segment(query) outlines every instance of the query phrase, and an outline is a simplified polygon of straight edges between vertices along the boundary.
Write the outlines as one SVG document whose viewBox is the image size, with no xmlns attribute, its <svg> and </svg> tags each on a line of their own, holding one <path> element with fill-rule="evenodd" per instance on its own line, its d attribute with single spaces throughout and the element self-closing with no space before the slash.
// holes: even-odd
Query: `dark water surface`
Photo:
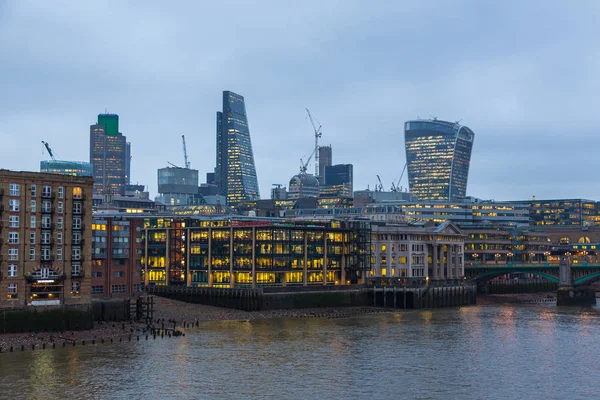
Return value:
<svg viewBox="0 0 600 400">
<path fill-rule="evenodd" d="M 221 398 L 312 399 L 391 399 L 406 398 L 439 399 L 469 398 L 478 399 L 579 399 L 600 398 L 600 310 L 570 310 L 547 306 L 508 305 L 391 313 L 340 319 L 283 319 L 248 322 L 227 322 L 211 323 L 188 331 L 186 337 L 138 342 L 0 354 L 0 398 L 61 399 L 217 399 Z"/>
</svg>

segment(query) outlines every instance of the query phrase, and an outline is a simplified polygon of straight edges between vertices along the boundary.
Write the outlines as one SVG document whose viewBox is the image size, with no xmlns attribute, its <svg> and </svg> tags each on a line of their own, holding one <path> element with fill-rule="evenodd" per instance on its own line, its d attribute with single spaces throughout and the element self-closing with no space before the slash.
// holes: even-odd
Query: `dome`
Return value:
<svg viewBox="0 0 600 400">
<path fill-rule="evenodd" d="M 288 198 L 293 200 L 294 199 L 309 197 L 318 197 L 319 193 L 319 182 L 317 178 L 313 175 L 304 173 L 301 173 L 294 176 L 290 179 L 289 186 L 289 193 Z"/>
</svg>

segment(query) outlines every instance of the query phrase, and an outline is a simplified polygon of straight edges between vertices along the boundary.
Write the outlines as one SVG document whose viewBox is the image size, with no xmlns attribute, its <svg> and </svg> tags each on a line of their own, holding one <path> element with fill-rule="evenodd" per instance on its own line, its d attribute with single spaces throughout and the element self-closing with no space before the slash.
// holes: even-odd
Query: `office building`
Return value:
<svg viewBox="0 0 600 400">
<path fill-rule="evenodd" d="M 338 164 L 336 165 L 329 165 L 324 168 L 324 185 L 321 189 L 321 197 L 353 197 L 353 164 Z"/>
<path fill-rule="evenodd" d="M 53 306 L 67 304 L 90 304 L 90 293 L 92 194 L 93 178 L 41 173 L 0 170 L 0 273 L 0 308 L 19 308 L 31 306 Z"/>
<path fill-rule="evenodd" d="M 217 113 L 216 167 L 215 172 L 215 180 L 221 195 L 226 196 L 228 205 L 234 206 L 240 202 L 260 199 L 259 189 L 245 105 L 243 97 L 230 91 L 223 91 L 223 111 Z"/>
<path fill-rule="evenodd" d="M 146 257 L 143 262 L 145 285 L 166 285 L 226 287 L 297 286 L 320 285 L 332 285 L 364 282 L 365 273 L 369 268 L 370 225 L 368 221 L 319 220 L 305 221 L 244 217 L 187 218 L 158 217 L 144 219 L 144 232 Z"/>
<path fill-rule="evenodd" d="M 128 172 L 130 168 L 128 155 L 130 155 L 130 148 L 127 144 L 126 138 L 123 134 L 119 132 L 119 117 L 115 114 L 98 114 L 98 123 L 90 126 L 90 162 L 92 166 L 92 172 L 94 179 L 94 194 L 124 194 L 124 188 L 129 182 Z"/>
<path fill-rule="evenodd" d="M 173 167 L 159 168 L 157 173 L 158 177 L 158 188 L 159 196 L 157 200 L 169 206 L 173 206 L 193 204 L 201 204 L 204 202 L 199 192 L 199 181 L 198 170 L 185 168 Z"/>
<path fill-rule="evenodd" d="M 591 226 L 600 222 L 599 208 L 596 202 L 592 200 L 582 199 L 560 199 L 538 200 L 534 199 L 530 200 L 518 201 L 508 201 L 507 203 L 523 206 L 528 208 L 532 225 L 551 228 L 556 227 L 582 227 Z"/>
<path fill-rule="evenodd" d="M 137 216 L 128 216 L 120 213 L 93 216 L 92 229 L 91 298 L 105 299 L 110 298 L 127 298 L 139 294 L 142 290 L 142 272 L 143 244 L 142 235 L 143 217 Z"/>
<path fill-rule="evenodd" d="M 77 161 L 48 160 L 47 160 L 40 161 L 40 172 L 44 173 L 59 174 L 63 175 L 80 176 L 92 176 L 92 168 L 91 164 L 87 162 Z"/>
<path fill-rule="evenodd" d="M 310 197 L 315 198 L 319 198 L 319 182 L 317 178 L 313 175 L 305 172 L 301 172 L 290 179 L 288 192 L 287 197 L 290 200 L 295 200 L 303 198 L 308 198 Z"/>
<path fill-rule="evenodd" d="M 435 120 L 417 120 L 405 122 L 405 140 L 407 168 L 410 192 L 423 201 L 459 201 L 465 198 L 474 134 L 472 130 L 457 123 Z"/>
<path fill-rule="evenodd" d="M 324 184 L 325 168 L 332 165 L 332 149 L 331 144 L 327 146 L 319 146 L 319 177 L 318 175 L 319 182 L 322 186 Z"/>
</svg>

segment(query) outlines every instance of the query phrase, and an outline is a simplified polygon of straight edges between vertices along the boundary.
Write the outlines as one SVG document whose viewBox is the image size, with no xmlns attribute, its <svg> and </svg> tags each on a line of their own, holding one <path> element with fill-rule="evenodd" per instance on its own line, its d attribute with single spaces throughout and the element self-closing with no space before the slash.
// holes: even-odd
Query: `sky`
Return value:
<svg viewBox="0 0 600 400">
<path fill-rule="evenodd" d="M 181 134 L 185 134 L 189 159 L 202 178 L 215 167 L 216 113 L 222 107 L 222 91 L 231 90 L 244 96 L 262 199 L 269 197 L 272 184 L 287 184 L 314 147 L 314 136 L 305 108 L 323 125 L 322 145 L 332 144 L 333 162 L 354 164 L 354 189 L 374 188 L 379 174 L 386 188 L 399 179 L 405 162 L 403 122 L 420 117 L 462 122 L 476 133 L 466 194 L 484 199 L 507 200 L 562 198 L 584 198 L 600 200 L 595 151 L 600 123 L 600 1 L 369 0 L 237 1 L 54 1 L 0 0 L 0 169 L 39 171 L 39 161 L 49 158 L 40 141 L 47 141 L 60 159 L 89 161 L 89 127 L 105 109 L 120 116 L 120 130 L 132 144 L 131 182 L 147 185 L 152 197 L 157 194 L 157 170 L 171 163 L 183 165 Z M 400 185 L 407 186 L 406 174 Z"/>
</svg>

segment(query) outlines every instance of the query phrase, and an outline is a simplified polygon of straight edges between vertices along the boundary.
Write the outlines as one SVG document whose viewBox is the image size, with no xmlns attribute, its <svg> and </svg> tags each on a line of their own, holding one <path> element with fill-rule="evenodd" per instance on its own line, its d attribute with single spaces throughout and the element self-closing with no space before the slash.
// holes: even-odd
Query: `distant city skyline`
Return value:
<svg viewBox="0 0 600 400">
<path fill-rule="evenodd" d="M 156 170 L 183 159 L 179 137 L 185 133 L 190 160 L 201 176 L 215 168 L 215 111 L 221 106 L 219 93 L 226 89 L 243 94 L 247 101 L 257 175 L 263 197 L 267 197 L 273 183 L 285 184 L 298 172 L 299 159 L 312 153 L 315 136 L 305 111 L 306 106 L 323 126 L 322 142 L 335 147 L 336 159 L 353 164 L 354 189 L 374 188 L 379 174 L 386 189 L 399 178 L 405 161 L 403 123 L 420 117 L 462 122 L 478 134 L 472 157 L 467 195 L 487 199 L 600 198 L 600 187 L 583 172 L 595 170 L 589 148 L 597 134 L 598 55 L 594 52 L 600 3 L 592 2 L 573 3 L 530 1 L 483 2 L 476 1 L 376 2 L 378 6 L 353 0 L 291 4 L 265 1 L 258 4 L 190 2 L 174 9 L 150 0 L 141 7 L 125 4 L 66 2 L 59 8 L 50 3 L 1 2 L 0 46 L 3 54 L 0 107 L 1 168 L 36 171 L 44 158 L 41 140 L 49 142 L 60 160 L 87 161 L 89 130 L 93 116 L 105 111 L 122 115 L 121 128 L 131 145 L 131 183 L 146 184 L 153 198 L 157 193 Z M 226 25 L 213 15 L 222 15 L 235 6 L 237 11 Z M 111 20 L 111 30 L 82 21 Z M 407 175 L 400 184 L 407 187 Z M 212 37 L 219 40 L 197 40 Z"/>
</svg>

